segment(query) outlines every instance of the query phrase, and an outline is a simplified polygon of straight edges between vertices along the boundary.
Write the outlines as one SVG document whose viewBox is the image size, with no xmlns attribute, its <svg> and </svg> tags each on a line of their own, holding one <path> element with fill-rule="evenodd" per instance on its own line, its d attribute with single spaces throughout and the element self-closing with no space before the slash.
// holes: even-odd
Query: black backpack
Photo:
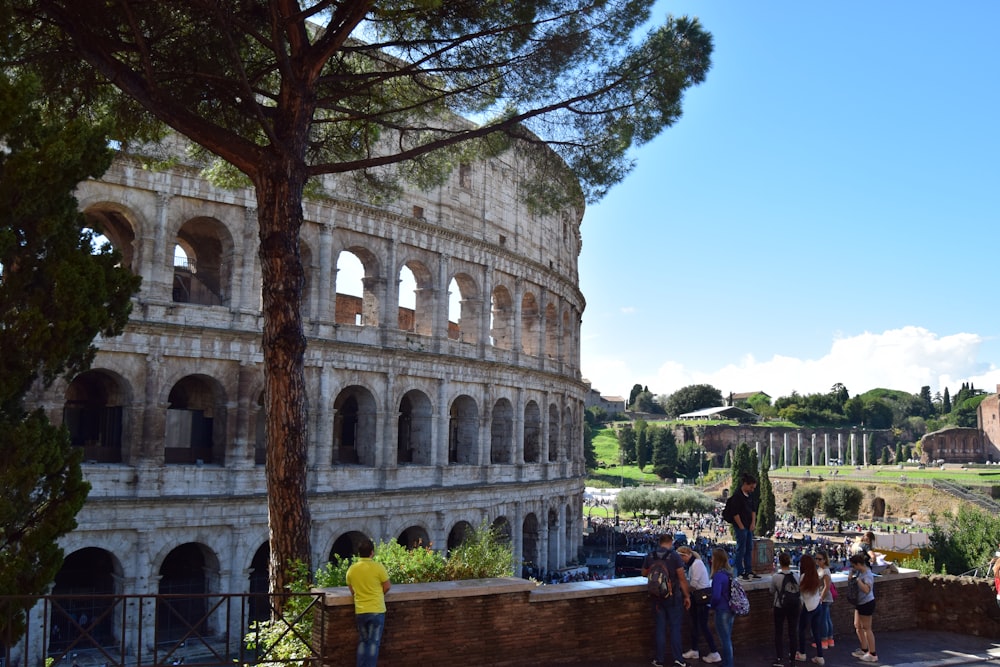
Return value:
<svg viewBox="0 0 1000 667">
<path fill-rule="evenodd" d="M 671 597 L 673 593 L 673 589 L 670 577 L 669 557 L 669 553 L 665 554 L 662 558 L 658 557 L 655 551 L 652 555 L 652 560 L 647 577 L 647 590 L 651 596 L 662 599 L 666 599 Z"/>
<path fill-rule="evenodd" d="M 778 591 L 778 606 L 784 609 L 798 609 L 801 603 L 800 588 L 792 572 L 785 573 L 780 587 Z"/>
</svg>

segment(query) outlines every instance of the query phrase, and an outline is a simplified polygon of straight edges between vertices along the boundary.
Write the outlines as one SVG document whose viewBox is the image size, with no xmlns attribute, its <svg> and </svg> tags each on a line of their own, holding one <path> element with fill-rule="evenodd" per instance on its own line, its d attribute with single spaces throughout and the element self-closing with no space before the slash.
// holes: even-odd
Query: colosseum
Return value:
<svg viewBox="0 0 1000 667">
<path fill-rule="evenodd" d="M 579 337 L 584 300 L 577 283 L 582 206 L 542 215 L 528 209 L 517 196 L 521 179 L 531 177 L 526 155 L 512 151 L 501 157 L 460 165 L 446 184 L 430 192 L 408 191 L 385 206 L 370 205 L 345 180 L 328 177 L 306 205 L 302 256 L 308 274 L 303 311 L 308 344 L 309 486 L 314 564 L 351 553 L 361 536 L 444 550 L 460 541 L 468 527 L 488 523 L 509 532 L 516 562 L 551 570 L 574 560 L 581 545 L 583 484 L 582 411 L 587 388 L 580 374 Z M 99 352 L 91 370 L 34 396 L 55 422 L 68 425 L 74 445 L 83 448 L 85 477 L 93 486 L 75 530 L 61 541 L 67 557 L 53 587 L 53 594 L 259 592 L 267 587 L 268 521 L 265 501 L 260 280 L 255 200 L 251 189 L 221 190 L 204 179 L 197 164 L 183 158 L 158 169 L 123 153 L 102 180 L 80 185 L 79 206 L 143 281 L 125 334 L 98 342 Z M 186 619 L 133 611 L 139 617 L 92 628 L 93 633 L 139 632 L 165 640 L 182 632 Z M 45 620 L 54 641 L 68 641 L 80 618 L 98 619 L 101 603 L 80 599 L 64 618 Z M 174 157 L 186 155 L 179 140 L 170 138 L 164 150 Z"/>
</svg>

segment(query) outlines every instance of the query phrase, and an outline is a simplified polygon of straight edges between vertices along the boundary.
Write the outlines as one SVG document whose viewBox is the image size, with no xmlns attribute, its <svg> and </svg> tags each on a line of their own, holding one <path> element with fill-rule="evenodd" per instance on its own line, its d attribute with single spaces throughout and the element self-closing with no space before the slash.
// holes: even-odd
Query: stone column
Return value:
<svg viewBox="0 0 1000 667">
<path fill-rule="evenodd" d="M 514 393 L 514 412 L 512 442 L 513 447 L 512 458 L 512 463 L 518 465 L 524 463 L 524 451 L 525 395 L 525 391 L 523 387 L 516 387 Z"/>
<path fill-rule="evenodd" d="M 842 462 L 844 461 L 843 449 L 842 440 L 842 433 L 838 431 L 837 436 L 837 454 L 838 454 L 837 458 Z"/>
<path fill-rule="evenodd" d="M 152 249 L 151 264 L 149 268 L 150 285 L 143 285 L 142 291 L 155 300 L 172 301 L 174 238 L 168 234 L 169 223 L 169 206 L 173 196 L 166 193 L 156 192 L 156 207 L 155 236 Z"/>
<path fill-rule="evenodd" d="M 513 557 L 513 570 L 512 575 L 516 577 L 521 577 L 522 573 L 522 564 L 524 560 L 523 547 L 523 536 L 524 508 L 523 501 L 516 501 L 513 507 L 514 514 L 513 519 L 510 523 Z"/>
<path fill-rule="evenodd" d="M 436 290 L 437 301 L 436 306 L 436 315 L 433 320 L 432 329 L 432 335 L 435 339 L 435 350 L 440 350 L 443 342 L 448 339 L 449 307 L 449 274 L 450 256 L 443 254 L 439 256 L 438 273 L 438 284 Z"/>
<path fill-rule="evenodd" d="M 541 407 L 541 430 L 539 448 L 539 456 L 541 464 L 548 464 L 549 460 L 549 443 L 550 421 L 549 413 L 551 398 L 550 392 L 546 391 L 542 393 L 544 403 Z"/>
<path fill-rule="evenodd" d="M 447 397 L 448 381 L 445 377 L 438 381 L 438 426 L 435 430 L 435 434 L 437 446 L 435 448 L 436 456 L 435 465 L 443 466 L 447 466 L 449 462 L 449 435 L 450 415 Z"/>
<path fill-rule="evenodd" d="M 856 464 L 856 453 L 855 438 L 855 434 L 852 430 L 849 437 L 850 457 L 850 464 L 855 467 Z"/>
<path fill-rule="evenodd" d="M 811 465 L 815 466 L 818 464 L 816 440 L 816 434 L 812 432 L 811 437 Z"/>
<path fill-rule="evenodd" d="M 824 461 L 825 465 L 830 465 L 830 444 L 829 433 L 824 433 Z"/>
<path fill-rule="evenodd" d="M 783 435 L 783 440 L 784 462 L 786 467 L 790 466 L 791 461 L 790 457 L 789 442 L 788 434 L 786 431 Z"/>
<path fill-rule="evenodd" d="M 477 347 L 477 358 L 484 358 L 487 348 L 490 347 L 492 305 L 493 273 L 492 267 L 488 264 L 484 264 L 482 267 L 481 281 L 482 287 L 481 303 L 479 311 L 479 335 L 476 341 Z"/>
<path fill-rule="evenodd" d="M 234 272 L 231 296 L 233 302 L 234 309 L 251 313 L 259 313 L 262 308 L 260 288 L 260 282 L 256 275 L 256 262 L 259 234 L 259 225 L 256 207 L 245 207 L 244 212 L 241 260 L 242 264 L 239 271 L 235 271 L 235 265 L 229 268 Z"/>
<path fill-rule="evenodd" d="M 333 442 L 334 412 L 333 405 L 334 399 L 333 392 L 335 385 L 334 375 L 337 369 L 324 365 L 319 368 L 319 395 L 315 402 L 316 421 L 314 425 L 315 440 L 314 444 L 315 458 L 312 462 L 312 467 L 326 470 L 330 468 L 333 462 Z"/>
<path fill-rule="evenodd" d="M 321 322 L 328 323 L 335 322 L 334 308 L 335 304 L 335 279 L 336 273 L 333 252 L 333 227 L 329 225 L 321 225 L 319 233 L 319 274 L 315 282 L 317 286 L 317 299 L 318 303 L 315 318 Z"/>
<path fill-rule="evenodd" d="M 523 326 L 522 317 L 523 279 L 517 276 L 514 281 L 513 307 L 512 338 L 511 351 L 515 362 L 519 361 L 519 356 L 522 351 L 522 332 Z"/>
<path fill-rule="evenodd" d="M 388 250 L 384 268 L 385 276 L 384 293 L 381 299 L 382 303 L 380 319 L 380 326 L 383 331 L 383 345 L 386 341 L 385 337 L 389 331 L 399 330 L 399 289 L 400 279 L 396 264 L 396 259 L 398 244 L 395 238 L 389 238 L 388 243 Z"/>
</svg>

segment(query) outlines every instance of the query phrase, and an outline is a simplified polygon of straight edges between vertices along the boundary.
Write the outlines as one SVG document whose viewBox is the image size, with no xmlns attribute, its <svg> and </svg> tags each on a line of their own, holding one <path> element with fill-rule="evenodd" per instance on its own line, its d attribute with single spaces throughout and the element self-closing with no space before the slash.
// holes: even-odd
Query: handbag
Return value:
<svg viewBox="0 0 1000 667">
<path fill-rule="evenodd" d="M 711 586 L 706 588 L 698 589 L 692 591 L 691 596 L 692 604 L 703 605 L 707 605 L 711 599 L 712 595 L 712 590 Z"/>
</svg>

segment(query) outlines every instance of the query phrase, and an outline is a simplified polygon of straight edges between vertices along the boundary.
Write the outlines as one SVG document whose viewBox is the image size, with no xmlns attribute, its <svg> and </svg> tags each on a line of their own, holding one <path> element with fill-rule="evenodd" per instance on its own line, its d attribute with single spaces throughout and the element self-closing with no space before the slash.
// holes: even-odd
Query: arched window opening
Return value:
<svg viewBox="0 0 1000 667">
<path fill-rule="evenodd" d="M 63 413 L 63 423 L 69 431 L 72 445 L 83 448 L 84 460 L 98 462 L 122 462 L 122 452 L 123 416 L 125 397 L 120 381 L 105 372 L 93 370 L 78 375 L 70 384 L 66 392 Z"/>
<path fill-rule="evenodd" d="M 176 641 L 192 633 L 203 637 L 212 633 L 206 616 L 206 598 L 202 596 L 209 591 L 208 579 L 210 564 L 201 545 L 192 542 L 176 548 L 167 555 L 159 571 L 158 593 L 162 596 L 157 601 L 156 628 L 158 641 Z M 210 569 L 217 575 L 218 567 L 215 562 Z"/>
<path fill-rule="evenodd" d="M 359 326 L 379 326 L 378 285 L 379 272 L 377 260 L 371 252 L 361 247 L 354 247 L 341 251 L 337 260 L 336 291 L 336 323 Z"/>
<path fill-rule="evenodd" d="M 368 390 L 360 386 L 352 386 L 343 390 L 338 396 L 334 404 L 334 464 L 359 464 L 367 466 L 375 465 L 376 432 L 377 410 L 374 398 Z"/>
<path fill-rule="evenodd" d="M 165 463 L 197 464 L 222 462 L 221 446 L 225 441 L 225 403 L 223 398 L 217 395 L 212 379 L 203 376 L 187 376 L 180 381 L 171 389 L 168 399 L 166 434 Z"/>
<path fill-rule="evenodd" d="M 514 412 L 510 401 L 504 398 L 496 402 L 493 409 L 491 428 L 491 463 L 498 464 L 507 464 L 512 463 L 513 443 Z"/>
<path fill-rule="evenodd" d="M 55 578 L 52 592 L 53 596 L 67 596 L 52 606 L 49 637 L 50 650 L 60 650 L 72 646 L 79 649 L 115 646 L 115 629 L 120 627 L 122 611 L 109 596 L 116 593 L 115 578 L 122 573 L 110 553 L 102 549 L 90 547 L 76 551 L 68 555 Z"/>
<path fill-rule="evenodd" d="M 541 458 L 541 442 L 542 426 L 540 410 L 538 404 L 534 401 L 529 401 L 525 406 L 524 429 L 524 452 L 523 457 L 525 463 L 539 463 Z"/>
<path fill-rule="evenodd" d="M 539 568 L 539 548 L 540 540 L 538 519 L 534 513 L 529 513 L 525 518 L 522 525 L 522 557 L 523 564 L 522 577 L 537 577 L 540 575 Z"/>
<path fill-rule="evenodd" d="M 449 311 L 448 338 L 469 343 L 477 343 L 479 339 L 480 323 L 480 308 L 481 302 L 477 284 L 473 278 L 467 274 L 457 273 L 449 283 Z"/>
<path fill-rule="evenodd" d="M 540 312 L 537 300 L 533 293 L 527 292 L 522 298 L 521 325 L 521 344 L 522 350 L 526 355 L 539 356 L 539 342 Z"/>
<path fill-rule="evenodd" d="M 269 582 L 269 561 L 270 553 L 269 544 L 265 542 L 256 551 L 251 563 L 249 575 L 249 589 L 250 597 L 248 601 L 248 615 L 250 621 L 267 621 L 271 615 L 271 608 L 268 600 Z"/>
<path fill-rule="evenodd" d="M 546 329 L 545 334 L 545 353 L 548 358 L 554 360 L 558 359 L 559 330 L 558 329 L 559 321 L 556 308 L 554 304 L 550 303 L 545 307 L 545 325 Z"/>
<path fill-rule="evenodd" d="M 229 279 L 229 265 L 231 261 L 232 243 L 227 230 L 218 221 L 208 218 L 195 218 L 185 223 L 180 229 L 175 243 L 174 261 L 173 301 L 208 306 L 224 305 L 228 301 Z"/>
<path fill-rule="evenodd" d="M 424 393 L 417 390 L 411 390 L 404 395 L 400 403 L 397 434 L 397 464 L 410 464 L 429 465 L 432 461 L 432 440 L 431 436 L 432 408 L 430 400 Z"/>
<path fill-rule="evenodd" d="M 478 452 L 479 423 L 478 408 L 476 402 L 471 397 L 463 395 L 458 397 L 451 406 L 449 426 L 449 463 L 456 464 L 468 464 L 475 465 L 478 461 L 477 450 Z"/>
<path fill-rule="evenodd" d="M 93 230 L 95 235 L 92 242 L 96 250 L 105 241 L 121 254 L 121 266 L 133 270 L 135 235 L 134 227 L 122 212 L 109 208 L 92 207 L 85 212 L 86 225 Z"/>
<path fill-rule="evenodd" d="M 514 315 L 513 300 L 508 290 L 502 286 L 497 286 L 493 292 L 491 300 L 491 329 L 490 336 L 491 344 L 499 349 L 510 350 L 513 346 L 513 319 Z"/>
<path fill-rule="evenodd" d="M 548 445 L 548 461 L 553 462 L 559 460 L 560 456 L 559 447 L 560 440 L 559 435 L 560 417 L 558 407 L 554 404 L 549 406 L 549 422 Z"/>
<path fill-rule="evenodd" d="M 430 548 L 430 540 L 427 532 L 422 526 L 412 526 L 405 529 L 397 538 L 397 542 L 409 550 L 420 548 Z"/>
<path fill-rule="evenodd" d="M 453 526 L 449 533 L 447 543 L 447 549 L 449 553 L 454 549 L 462 545 L 473 532 L 473 528 L 472 524 L 466 521 L 460 521 Z"/>
<path fill-rule="evenodd" d="M 409 261 L 401 268 L 399 276 L 399 328 L 416 334 L 430 336 L 433 332 L 433 323 L 435 315 L 435 291 L 431 273 L 423 263 L 416 261 Z"/>
<path fill-rule="evenodd" d="M 335 563 L 339 560 L 348 560 L 357 553 L 359 547 L 362 542 L 369 538 L 363 533 L 358 531 L 351 531 L 340 536 L 334 543 L 329 556 L 330 562 Z"/>
</svg>

